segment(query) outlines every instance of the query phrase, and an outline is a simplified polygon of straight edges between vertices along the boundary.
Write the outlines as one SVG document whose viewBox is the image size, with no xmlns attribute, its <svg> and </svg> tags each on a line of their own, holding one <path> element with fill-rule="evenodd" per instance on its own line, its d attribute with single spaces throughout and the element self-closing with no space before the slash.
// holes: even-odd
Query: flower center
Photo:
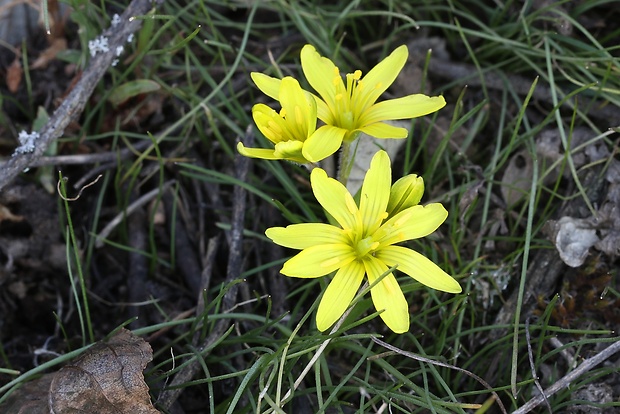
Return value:
<svg viewBox="0 0 620 414">
<path fill-rule="evenodd" d="M 371 236 L 365 238 L 358 241 L 355 245 L 355 250 L 358 259 L 362 259 L 369 254 L 373 253 L 379 245 L 379 243 L 373 240 Z"/>
<path fill-rule="evenodd" d="M 335 88 L 334 102 L 335 106 L 332 110 L 335 117 L 337 126 L 350 131 L 354 130 L 358 127 L 357 123 L 357 119 L 361 111 L 355 106 L 355 98 L 358 88 L 362 87 L 360 81 L 362 74 L 361 70 L 357 70 L 353 73 L 346 74 L 346 86 L 342 81 L 339 69 L 335 67 L 334 72 L 333 84 Z"/>
</svg>

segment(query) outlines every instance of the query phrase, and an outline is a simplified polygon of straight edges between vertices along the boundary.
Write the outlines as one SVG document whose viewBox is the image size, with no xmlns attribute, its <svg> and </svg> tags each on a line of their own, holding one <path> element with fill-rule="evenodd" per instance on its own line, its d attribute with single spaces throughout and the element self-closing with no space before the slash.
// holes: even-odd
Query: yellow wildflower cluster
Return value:
<svg viewBox="0 0 620 414">
<path fill-rule="evenodd" d="M 440 203 L 433 203 L 423 206 L 419 204 L 424 190 L 423 178 L 410 174 L 392 183 L 390 158 L 385 151 L 378 151 L 374 156 L 364 179 L 358 204 L 343 184 L 332 178 L 321 168 L 313 168 L 310 177 L 312 190 L 318 202 L 337 224 L 305 223 L 267 229 L 266 234 L 276 244 L 301 251 L 284 264 L 281 273 L 290 277 L 313 278 L 334 274 L 322 298 L 316 316 L 317 329 L 324 331 L 334 324 L 346 311 L 365 277 L 371 285 L 371 298 L 386 326 L 398 334 L 409 330 L 408 305 L 394 275 L 389 271 L 394 267 L 426 286 L 450 293 L 461 293 L 461 287 L 457 281 L 420 253 L 396 244 L 426 236 L 435 231 L 447 218 L 448 213 Z M 280 103 L 282 109 L 278 112 L 263 104 L 255 104 L 251 114 L 260 132 L 274 144 L 274 149 L 247 148 L 240 143 L 237 150 L 245 156 L 273 160 L 280 159 L 303 163 L 316 163 L 335 153 L 344 142 L 351 142 L 362 132 L 377 138 L 406 138 L 409 131 L 390 125 L 384 121 L 418 117 L 437 111 L 446 105 L 444 98 L 415 94 L 396 99 L 376 102 L 393 82 L 407 60 L 408 52 L 406 46 L 399 47 L 364 76 L 359 70 L 342 77 L 332 61 L 319 55 L 313 46 L 305 45 L 300 53 L 304 76 L 319 95 L 303 90 L 296 79 L 289 77 L 278 79 L 252 72 L 252 80 L 262 92 Z"/>
</svg>

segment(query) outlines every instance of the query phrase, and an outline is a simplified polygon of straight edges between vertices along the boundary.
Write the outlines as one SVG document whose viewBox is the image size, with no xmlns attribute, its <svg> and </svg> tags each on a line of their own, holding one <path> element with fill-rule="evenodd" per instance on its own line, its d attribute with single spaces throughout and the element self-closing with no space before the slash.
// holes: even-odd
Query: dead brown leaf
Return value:
<svg viewBox="0 0 620 414">
<path fill-rule="evenodd" d="M 54 38 L 51 42 L 50 46 L 45 49 L 33 63 L 31 66 L 31 69 L 41 69 L 47 67 L 51 61 L 55 59 L 58 53 L 67 49 L 67 42 L 65 38 Z"/>
<path fill-rule="evenodd" d="M 20 56 L 16 56 L 12 63 L 8 66 L 6 76 L 6 81 L 7 87 L 11 93 L 16 93 L 18 90 L 21 83 L 23 71 L 19 57 Z"/>
<path fill-rule="evenodd" d="M 50 411 L 56 413 L 91 412 L 117 414 L 125 413 L 144 414 L 159 413 L 151 404 L 147 386 L 144 381 L 142 371 L 152 359 L 152 348 L 143 339 L 134 335 L 128 330 L 123 329 L 106 342 L 99 342 L 76 360 L 74 364 L 63 367 L 55 376 L 51 384 L 49 395 Z"/>
<path fill-rule="evenodd" d="M 13 214 L 8 207 L 0 203 L 0 223 L 4 220 L 15 221 L 20 221 L 24 220 L 24 217 L 17 215 Z"/>
<path fill-rule="evenodd" d="M 46 413 L 61 414 L 78 413 L 121 414 L 125 413 L 140 414 L 156 414 L 160 413 L 152 405 L 142 371 L 152 359 L 152 350 L 149 344 L 126 329 L 122 329 L 107 341 L 98 342 L 69 365 L 64 367 L 54 374 L 48 374 L 23 386 L 0 408 L 0 412 L 23 413 Z"/>
</svg>

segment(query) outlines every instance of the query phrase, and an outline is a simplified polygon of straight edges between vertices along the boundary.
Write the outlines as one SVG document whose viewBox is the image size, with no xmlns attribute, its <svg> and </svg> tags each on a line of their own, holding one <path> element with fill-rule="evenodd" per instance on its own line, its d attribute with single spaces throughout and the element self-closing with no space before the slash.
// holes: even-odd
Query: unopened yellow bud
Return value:
<svg viewBox="0 0 620 414">
<path fill-rule="evenodd" d="M 417 205 L 420 201 L 424 192 L 424 185 L 423 178 L 414 174 L 410 174 L 401 178 L 395 182 L 391 189 L 387 210 L 389 217 L 391 217 L 408 208 Z"/>
</svg>

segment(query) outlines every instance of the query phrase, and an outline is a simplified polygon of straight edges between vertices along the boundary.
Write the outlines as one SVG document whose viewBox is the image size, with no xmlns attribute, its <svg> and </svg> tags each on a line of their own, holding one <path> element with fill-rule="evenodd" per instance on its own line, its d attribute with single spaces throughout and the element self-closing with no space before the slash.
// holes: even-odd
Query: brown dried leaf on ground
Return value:
<svg viewBox="0 0 620 414">
<path fill-rule="evenodd" d="M 9 396 L 6 402 L 0 405 L 0 412 L 4 413 L 23 414 L 50 414 L 47 402 L 49 386 L 53 378 L 54 374 L 47 374 L 37 379 L 26 383 L 15 392 Z"/>
<path fill-rule="evenodd" d="M 43 69 L 47 67 L 51 61 L 53 61 L 59 53 L 67 49 L 67 43 L 66 39 L 62 38 L 54 38 L 50 43 L 49 47 L 44 50 L 35 61 L 31 64 L 31 69 Z"/>
<path fill-rule="evenodd" d="M 125 413 L 140 414 L 156 414 L 160 413 L 152 405 L 142 371 L 152 359 L 152 350 L 149 344 L 126 329 L 122 329 L 107 341 L 97 343 L 74 361 L 54 374 L 49 374 L 26 385 L 0 409 L 6 408 L 15 413 L 50 413 L 57 414 L 78 413 L 119 414 Z"/>
<path fill-rule="evenodd" d="M 125 413 L 141 414 L 160 413 L 151 404 L 147 386 L 144 381 L 142 371 L 152 359 L 152 350 L 149 344 L 129 331 L 123 329 L 106 342 L 99 342 L 81 356 L 71 365 L 63 367 L 55 376 L 50 387 L 49 397 L 50 411 L 59 414 L 73 412 L 91 412 L 116 414 Z"/>
<path fill-rule="evenodd" d="M 16 56 L 12 63 L 8 67 L 6 73 L 6 79 L 5 79 L 8 90 L 12 93 L 16 93 L 18 90 L 22 79 L 23 71 L 19 56 Z"/>
</svg>

